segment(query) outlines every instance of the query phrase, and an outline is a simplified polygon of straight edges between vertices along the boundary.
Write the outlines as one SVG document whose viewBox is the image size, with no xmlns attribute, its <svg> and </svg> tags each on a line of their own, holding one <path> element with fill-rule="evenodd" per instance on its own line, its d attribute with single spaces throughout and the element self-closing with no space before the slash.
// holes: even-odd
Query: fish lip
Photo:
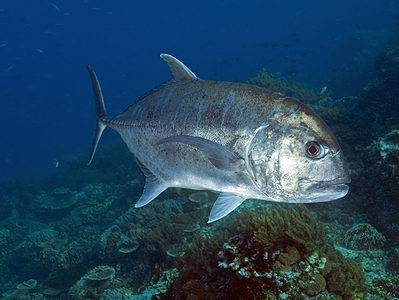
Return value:
<svg viewBox="0 0 399 300">
<path fill-rule="evenodd" d="M 333 186 L 336 185 L 347 185 L 351 183 L 351 177 L 349 175 L 345 175 L 345 176 L 337 178 L 333 180 L 329 181 L 325 181 L 325 182 L 327 185 L 329 184 Z"/>
<path fill-rule="evenodd" d="M 345 190 L 349 189 L 348 185 L 351 181 L 350 175 L 346 174 L 346 175 L 336 178 L 332 180 L 324 181 L 309 180 L 305 180 L 303 183 L 306 185 L 307 182 L 311 186 L 307 186 L 306 189 L 307 192 L 314 192 L 324 190 L 327 192 L 329 190 Z"/>
<path fill-rule="evenodd" d="M 336 178 L 332 180 L 325 181 L 307 180 L 306 181 L 310 183 L 314 183 L 314 185 L 322 187 L 329 187 L 343 185 L 347 185 L 351 183 L 351 177 L 348 175 L 344 175 L 346 176 Z"/>
</svg>

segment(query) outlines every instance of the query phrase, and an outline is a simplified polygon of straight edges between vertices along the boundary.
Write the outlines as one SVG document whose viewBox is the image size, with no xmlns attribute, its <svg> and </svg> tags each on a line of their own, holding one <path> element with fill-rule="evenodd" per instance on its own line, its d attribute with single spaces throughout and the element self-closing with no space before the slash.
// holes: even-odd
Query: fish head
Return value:
<svg viewBox="0 0 399 300">
<path fill-rule="evenodd" d="M 276 201 L 301 203 L 330 201 L 344 197 L 348 193 L 350 180 L 348 169 L 340 147 L 335 137 L 323 120 L 303 104 L 297 103 L 295 113 L 282 113 L 256 133 L 250 148 L 248 159 L 254 181 L 260 191 L 268 198 Z"/>
</svg>

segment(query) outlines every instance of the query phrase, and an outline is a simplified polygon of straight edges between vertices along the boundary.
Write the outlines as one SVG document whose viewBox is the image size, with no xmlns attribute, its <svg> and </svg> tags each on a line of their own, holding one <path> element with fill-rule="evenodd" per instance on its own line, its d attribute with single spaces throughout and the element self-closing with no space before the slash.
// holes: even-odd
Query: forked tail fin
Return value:
<svg viewBox="0 0 399 300">
<path fill-rule="evenodd" d="M 87 68 L 89 73 L 92 84 L 94 95 L 96 110 L 97 123 L 96 126 L 95 134 L 92 145 L 89 159 L 87 165 L 90 165 L 92 161 L 94 156 L 100 139 L 103 132 L 107 126 L 103 120 L 108 116 L 106 112 L 102 93 L 100 84 L 94 71 L 89 65 Z"/>
</svg>

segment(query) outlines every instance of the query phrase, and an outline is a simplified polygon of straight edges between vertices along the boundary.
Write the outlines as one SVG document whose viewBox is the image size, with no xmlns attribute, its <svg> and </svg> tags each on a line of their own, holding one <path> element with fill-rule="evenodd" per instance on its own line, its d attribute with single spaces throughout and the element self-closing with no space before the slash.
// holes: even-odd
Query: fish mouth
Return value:
<svg viewBox="0 0 399 300">
<path fill-rule="evenodd" d="M 306 197 L 309 202 L 319 202 L 330 201 L 345 197 L 349 190 L 348 184 L 352 181 L 349 175 L 345 175 L 347 176 L 337 178 L 333 180 L 327 181 L 315 181 L 305 180 L 300 183 L 300 188 L 303 193 L 307 195 Z"/>
<path fill-rule="evenodd" d="M 349 175 L 345 175 L 347 176 L 337 178 L 333 180 L 327 181 L 313 181 L 313 183 L 314 184 L 311 184 L 312 188 L 320 189 L 325 188 L 329 188 L 337 186 L 347 186 L 351 181 L 351 179 Z M 307 181 L 311 183 L 312 182 L 312 181 Z"/>
</svg>

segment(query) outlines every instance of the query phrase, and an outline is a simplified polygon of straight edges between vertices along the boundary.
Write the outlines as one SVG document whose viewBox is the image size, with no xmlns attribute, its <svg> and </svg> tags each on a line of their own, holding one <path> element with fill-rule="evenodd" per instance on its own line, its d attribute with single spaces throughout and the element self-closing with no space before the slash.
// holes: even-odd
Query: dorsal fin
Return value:
<svg viewBox="0 0 399 300">
<path fill-rule="evenodd" d="M 197 76 L 186 66 L 180 61 L 176 58 L 171 55 L 167 54 L 161 54 L 160 56 L 168 65 L 172 74 L 173 78 L 178 81 L 185 80 L 192 80 L 197 79 Z"/>
</svg>

